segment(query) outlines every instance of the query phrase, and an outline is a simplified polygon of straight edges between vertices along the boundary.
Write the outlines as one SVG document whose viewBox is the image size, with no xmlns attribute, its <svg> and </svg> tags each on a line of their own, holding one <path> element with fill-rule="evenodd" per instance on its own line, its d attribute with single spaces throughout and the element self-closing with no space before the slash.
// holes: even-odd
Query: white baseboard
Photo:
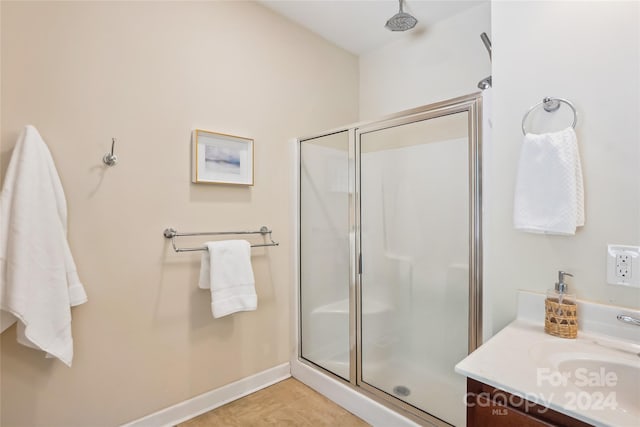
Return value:
<svg viewBox="0 0 640 427">
<path fill-rule="evenodd" d="M 216 408 L 290 377 L 290 363 L 285 363 L 266 370 L 211 391 L 202 394 L 172 406 L 123 425 L 120 427 L 157 427 L 174 426 L 179 423 L 187 420 Z"/>
<path fill-rule="evenodd" d="M 326 374 L 321 373 L 299 361 L 295 359 L 291 361 L 291 370 L 292 376 L 325 396 L 347 410 L 373 426 L 415 427 L 419 427 L 419 424 L 384 406 L 362 394 L 356 391 L 339 381 Z"/>
</svg>

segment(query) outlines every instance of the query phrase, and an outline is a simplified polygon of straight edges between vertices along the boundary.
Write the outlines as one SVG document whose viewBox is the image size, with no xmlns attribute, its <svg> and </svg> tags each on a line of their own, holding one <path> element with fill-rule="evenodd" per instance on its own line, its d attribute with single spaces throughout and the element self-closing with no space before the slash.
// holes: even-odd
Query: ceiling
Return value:
<svg viewBox="0 0 640 427">
<path fill-rule="evenodd" d="M 405 12 L 417 17 L 418 23 L 414 29 L 405 33 L 388 31 L 384 26 L 387 20 L 399 11 L 398 0 L 257 0 L 262 4 L 350 52 L 359 55 L 370 51 L 412 32 L 418 32 L 454 15 L 485 2 L 489 0 L 404 0 L 403 7 Z"/>
</svg>

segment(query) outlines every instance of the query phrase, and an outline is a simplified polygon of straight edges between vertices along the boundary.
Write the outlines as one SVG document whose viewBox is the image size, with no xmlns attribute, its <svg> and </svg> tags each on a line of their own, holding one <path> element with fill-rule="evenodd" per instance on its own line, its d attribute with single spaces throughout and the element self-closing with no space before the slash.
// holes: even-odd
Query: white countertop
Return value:
<svg viewBox="0 0 640 427">
<path fill-rule="evenodd" d="M 564 339 L 544 334 L 544 295 L 526 292 L 520 292 L 518 318 L 480 347 L 456 366 L 456 372 L 596 426 L 639 427 L 640 421 L 640 327 L 621 323 L 615 317 L 619 312 L 640 318 L 640 311 L 578 301 L 578 320 L 580 327 L 577 339 Z"/>
</svg>

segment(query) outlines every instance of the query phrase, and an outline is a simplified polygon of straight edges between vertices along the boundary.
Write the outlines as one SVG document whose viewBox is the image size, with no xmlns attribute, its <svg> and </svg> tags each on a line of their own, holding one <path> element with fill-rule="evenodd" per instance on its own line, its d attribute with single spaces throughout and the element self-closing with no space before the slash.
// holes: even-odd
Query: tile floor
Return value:
<svg viewBox="0 0 640 427">
<path fill-rule="evenodd" d="M 179 427 L 210 427 L 215 426 L 227 427 L 294 426 L 307 427 L 314 426 L 349 427 L 369 426 L 367 423 L 295 379 L 289 378 L 245 397 L 220 407 L 180 424 Z"/>
</svg>

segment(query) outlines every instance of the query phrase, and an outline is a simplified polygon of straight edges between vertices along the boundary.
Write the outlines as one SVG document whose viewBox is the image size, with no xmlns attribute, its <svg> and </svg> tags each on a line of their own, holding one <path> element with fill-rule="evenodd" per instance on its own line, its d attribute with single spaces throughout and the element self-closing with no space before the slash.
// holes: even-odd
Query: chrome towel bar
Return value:
<svg viewBox="0 0 640 427">
<path fill-rule="evenodd" d="M 206 251 L 208 247 L 182 248 L 176 247 L 175 240 L 176 237 L 209 235 L 232 235 L 255 234 L 260 234 L 264 236 L 268 235 L 270 243 L 256 244 L 251 244 L 251 247 L 279 246 L 279 243 L 274 241 L 271 236 L 272 230 L 265 226 L 263 226 L 257 231 L 236 231 L 214 232 L 179 232 L 173 228 L 168 228 L 164 230 L 163 234 L 165 238 L 171 239 L 172 246 L 175 252 L 202 251 Z"/>
</svg>

